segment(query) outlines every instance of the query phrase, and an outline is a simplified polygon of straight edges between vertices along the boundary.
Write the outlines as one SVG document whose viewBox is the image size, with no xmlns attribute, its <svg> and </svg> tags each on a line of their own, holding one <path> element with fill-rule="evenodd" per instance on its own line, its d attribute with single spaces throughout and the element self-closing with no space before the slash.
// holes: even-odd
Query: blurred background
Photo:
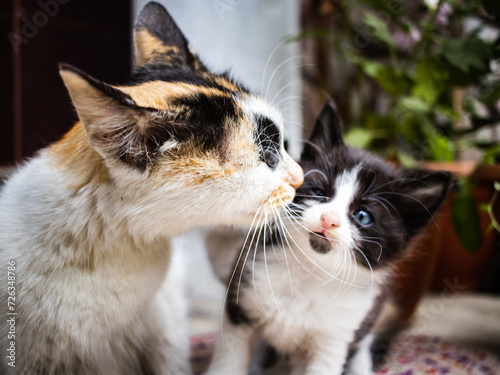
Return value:
<svg viewBox="0 0 500 375">
<path fill-rule="evenodd" d="M 490 296 L 500 293 L 499 200 L 500 176 L 500 3 L 496 0 L 164 0 L 162 4 L 169 10 L 195 49 L 208 66 L 219 72 L 227 70 L 250 89 L 265 96 L 284 113 L 291 156 L 299 157 L 301 139 L 307 134 L 327 97 L 335 99 L 345 124 L 348 143 L 374 152 L 397 165 L 450 170 L 456 174 L 458 183 L 429 239 L 420 245 L 419 255 L 401 266 L 400 297 L 410 318 L 423 294 L 430 290 L 441 292 L 460 284 L 460 294 L 474 292 L 466 307 L 454 304 L 461 319 L 485 320 L 483 315 L 460 316 L 475 306 L 497 314 L 500 310 L 497 297 L 479 303 L 475 298 L 480 293 Z M 57 63 L 67 62 L 108 83 L 120 83 L 126 79 L 133 65 L 132 25 L 146 0 L 85 0 L 5 0 L 0 3 L 0 109 L 1 113 L 0 168 L 13 166 L 62 136 L 76 120 L 69 98 L 58 75 Z M 213 325 L 205 326 L 207 314 L 213 314 L 225 288 L 212 276 L 205 254 L 202 235 L 197 230 L 177 239 L 192 275 L 188 289 L 192 296 L 194 320 L 201 331 L 213 329 Z M 498 328 L 491 334 L 500 338 Z"/>
</svg>

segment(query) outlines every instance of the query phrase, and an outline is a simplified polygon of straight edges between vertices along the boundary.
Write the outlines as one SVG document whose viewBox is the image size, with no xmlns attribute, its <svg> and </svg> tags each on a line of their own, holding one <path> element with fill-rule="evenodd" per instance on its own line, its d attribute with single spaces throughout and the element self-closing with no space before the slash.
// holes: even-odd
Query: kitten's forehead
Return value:
<svg viewBox="0 0 500 375">
<path fill-rule="evenodd" d="M 277 109 L 273 107 L 264 100 L 258 97 L 252 96 L 245 96 L 241 102 L 241 106 L 243 111 L 247 118 L 253 119 L 258 118 L 267 118 L 273 122 L 281 130 L 283 130 L 283 121 L 281 113 Z"/>
</svg>

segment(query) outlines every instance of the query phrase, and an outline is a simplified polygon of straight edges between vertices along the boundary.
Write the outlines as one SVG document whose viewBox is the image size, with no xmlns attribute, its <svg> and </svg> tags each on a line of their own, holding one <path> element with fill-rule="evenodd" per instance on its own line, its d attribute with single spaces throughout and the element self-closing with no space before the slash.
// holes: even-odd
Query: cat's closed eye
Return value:
<svg viewBox="0 0 500 375">
<path fill-rule="evenodd" d="M 274 170 L 277 167 L 282 156 L 280 152 L 281 133 L 277 125 L 267 117 L 259 116 L 257 119 L 257 127 L 256 127 L 258 143 L 260 146 L 260 160 L 266 164 L 270 168 Z"/>
</svg>

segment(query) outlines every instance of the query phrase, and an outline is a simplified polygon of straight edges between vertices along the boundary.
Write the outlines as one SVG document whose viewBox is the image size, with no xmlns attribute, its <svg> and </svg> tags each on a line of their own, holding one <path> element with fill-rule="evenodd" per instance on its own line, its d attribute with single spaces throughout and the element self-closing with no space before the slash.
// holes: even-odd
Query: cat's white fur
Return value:
<svg viewBox="0 0 500 375">
<path fill-rule="evenodd" d="M 236 224 L 236 218 L 248 224 L 258 209 L 274 191 L 288 181 L 290 170 L 299 168 L 287 155 L 277 171 L 272 171 L 255 156 L 255 162 L 223 179 L 207 179 L 203 184 L 191 185 L 186 182 L 189 171 L 160 185 L 151 183 L 148 173 L 141 173 L 116 161 L 106 160 L 110 180 L 102 184 L 89 184 L 75 190 L 72 184 L 72 175 L 58 164 L 51 153 L 46 150 L 18 170 L 7 182 L 0 192 L 0 271 L 2 313 L 0 348 L 5 352 L 12 341 L 7 339 L 7 262 L 16 262 L 16 368 L 10 367 L 5 355 L 1 356 L 1 373 L 37 374 L 42 365 L 55 371 L 61 366 L 78 366 L 78 361 L 85 363 L 89 374 L 130 375 L 140 373 L 135 355 L 140 351 L 156 374 L 189 374 L 187 333 L 185 326 L 185 308 L 178 283 L 172 270 L 169 238 L 197 226 L 219 224 Z M 267 114 L 282 128 L 282 121 L 273 114 Z"/>
<path fill-rule="evenodd" d="M 215 354 L 209 373 L 211 375 L 242 375 L 247 373 L 251 349 L 257 337 L 262 336 L 281 353 L 289 353 L 294 364 L 294 375 L 341 375 L 347 355 L 349 343 L 353 341 L 355 332 L 373 305 L 386 274 L 383 270 L 372 273 L 363 267 L 355 267 L 354 260 L 347 253 L 352 246 L 355 233 L 347 217 L 349 204 L 356 190 L 357 168 L 345 172 L 336 182 L 336 197 L 326 204 L 315 204 L 305 210 L 300 223 L 290 222 L 286 226 L 290 232 L 285 247 L 275 245 L 258 254 L 257 265 L 252 268 L 250 287 L 240 288 L 239 299 L 249 317 L 258 317 L 256 323 L 249 325 L 232 325 L 224 314 Z M 309 230 L 316 231 L 321 227 L 320 216 L 326 212 L 335 212 L 341 215 L 341 225 L 331 230 L 331 237 L 335 242 L 334 249 L 327 254 L 319 254 L 309 247 Z M 372 371 L 364 359 L 370 355 L 368 344 L 362 346 L 353 361 L 350 375 L 371 375 Z M 248 258 L 248 264 L 253 262 L 253 252 Z"/>
</svg>

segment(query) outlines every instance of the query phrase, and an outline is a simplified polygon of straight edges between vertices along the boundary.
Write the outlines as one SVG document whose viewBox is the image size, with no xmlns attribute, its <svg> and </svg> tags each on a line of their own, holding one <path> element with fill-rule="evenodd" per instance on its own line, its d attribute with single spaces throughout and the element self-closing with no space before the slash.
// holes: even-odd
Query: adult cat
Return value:
<svg viewBox="0 0 500 375">
<path fill-rule="evenodd" d="M 302 153 L 300 163 L 305 173 L 304 181 L 289 209 L 287 217 L 277 217 L 275 225 L 255 231 L 244 246 L 229 284 L 221 331 L 209 375 L 243 375 L 248 373 L 251 351 L 257 339 L 262 336 L 279 354 L 287 357 L 293 368 L 292 375 L 339 375 L 345 372 L 354 375 L 373 375 L 373 354 L 377 354 L 377 339 L 372 330 L 378 317 L 390 285 L 394 262 L 407 253 L 412 241 L 423 229 L 444 200 L 451 185 L 450 173 L 397 169 L 370 154 L 345 145 L 342 136 L 340 122 L 333 103 L 327 103 L 316 123 L 314 130 Z"/>
<path fill-rule="evenodd" d="M 184 307 L 172 264 L 169 238 L 193 227 L 211 224 L 248 224 L 259 214 L 271 213 L 293 199 L 295 188 L 302 182 L 302 170 L 283 150 L 282 119 L 277 111 L 226 76 L 211 73 L 190 49 L 185 38 L 164 8 L 156 3 L 149 3 L 141 12 L 134 30 L 136 68 L 128 82 L 120 86 L 103 83 L 68 65 L 62 65 L 60 71 L 80 120 L 61 140 L 43 150 L 8 179 L 0 192 L 0 246 L 2 319 L 0 338 L 2 374 L 117 374 L 164 374 L 176 375 L 189 373 L 187 333 L 184 326 Z"/>
</svg>

